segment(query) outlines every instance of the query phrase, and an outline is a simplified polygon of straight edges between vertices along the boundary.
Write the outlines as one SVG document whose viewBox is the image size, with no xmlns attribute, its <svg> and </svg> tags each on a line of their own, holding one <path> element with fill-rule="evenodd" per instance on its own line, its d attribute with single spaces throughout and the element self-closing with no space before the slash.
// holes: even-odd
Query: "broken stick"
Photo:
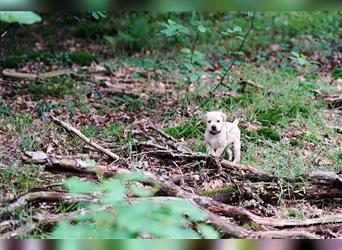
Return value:
<svg viewBox="0 0 342 250">
<path fill-rule="evenodd" d="M 52 117 L 53 121 L 59 125 L 60 125 L 66 129 L 70 132 L 74 133 L 76 135 L 82 140 L 100 152 L 106 155 L 115 160 L 119 160 L 121 158 L 118 155 L 104 148 L 88 138 L 77 129 L 73 127 L 65 122 L 53 116 Z"/>
</svg>

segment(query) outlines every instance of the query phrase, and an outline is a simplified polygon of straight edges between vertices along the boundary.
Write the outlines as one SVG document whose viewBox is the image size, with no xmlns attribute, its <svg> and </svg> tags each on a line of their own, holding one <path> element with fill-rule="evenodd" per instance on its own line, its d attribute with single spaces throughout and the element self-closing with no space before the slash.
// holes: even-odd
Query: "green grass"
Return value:
<svg viewBox="0 0 342 250">
<path fill-rule="evenodd" d="M 20 134 L 24 133 L 25 132 L 31 127 L 33 120 L 32 116 L 28 114 L 13 114 L 10 118 L 10 122 L 9 122 L 15 133 Z"/>
<path fill-rule="evenodd" d="M 87 126 L 83 126 L 80 130 L 86 137 L 91 138 L 95 137 L 99 132 L 100 130 L 99 128 L 91 125 L 85 125 Z"/>
<path fill-rule="evenodd" d="M 194 138 L 198 139 L 202 139 L 204 133 L 205 127 L 202 121 L 200 121 L 196 119 L 191 119 L 189 120 L 172 127 L 165 128 L 165 132 L 177 139 L 185 138 L 186 139 Z"/>
<path fill-rule="evenodd" d="M 111 123 L 108 128 L 104 131 L 103 135 L 106 137 L 112 137 L 116 139 L 117 140 L 121 140 L 123 138 L 124 126 L 122 123 Z"/>
<path fill-rule="evenodd" d="M 27 92 L 36 100 L 46 97 L 62 98 L 66 95 L 74 95 L 79 94 L 79 90 L 77 90 L 75 83 L 73 79 L 67 76 L 63 76 L 59 77 L 55 77 L 44 80 L 44 82 L 32 82 L 28 85 Z"/>
<path fill-rule="evenodd" d="M 31 165 L 26 164 L 18 166 L 15 165 L 9 166 L 2 170 L 0 174 L 0 178 L 7 189 L 17 194 L 18 193 L 27 192 L 31 189 L 36 187 L 40 187 L 41 183 L 41 177 L 42 171 L 41 167 L 35 165 Z"/>
<path fill-rule="evenodd" d="M 26 151 L 37 151 L 41 150 L 44 146 L 44 144 L 41 137 L 35 136 L 30 136 L 26 135 L 21 138 L 20 146 L 19 146 L 21 151 L 25 152 Z"/>
</svg>

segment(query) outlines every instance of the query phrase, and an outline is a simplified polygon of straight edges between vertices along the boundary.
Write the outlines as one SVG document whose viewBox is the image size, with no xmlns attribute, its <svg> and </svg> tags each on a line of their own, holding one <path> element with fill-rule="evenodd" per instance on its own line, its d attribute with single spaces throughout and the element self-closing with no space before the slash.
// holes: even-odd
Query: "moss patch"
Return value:
<svg viewBox="0 0 342 250">
<path fill-rule="evenodd" d="M 204 191 L 202 193 L 203 196 L 212 197 L 223 194 L 230 194 L 232 195 L 237 193 L 238 191 L 235 185 L 233 184 L 231 184 L 227 186 L 227 187 L 215 189 Z"/>
<path fill-rule="evenodd" d="M 272 140 L 275 141 L 280 141 L 281 139 L 281 137 L 279 133 L 275 129 L 266 127 L 262 127 L 258 129 L 257 128 L 257 133 L 266 139 Z"/>
<path fill-rule="evenodd" d="M 87 52 L 81 51 L 77 51 L 79 52 L 74 52 L 71 56 L 72 61 L 75 63 L 76 63 L 81 66 L 90 66 L 91 62 L 96 58 L 93 55 Z"/>
</svg>

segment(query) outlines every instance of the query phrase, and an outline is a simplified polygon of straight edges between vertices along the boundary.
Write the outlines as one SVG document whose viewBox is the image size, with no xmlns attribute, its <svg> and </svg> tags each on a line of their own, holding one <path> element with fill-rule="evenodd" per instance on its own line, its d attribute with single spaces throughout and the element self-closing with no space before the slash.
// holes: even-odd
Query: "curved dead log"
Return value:
<svg viewBox="0 0 342 250">
<path fill-rule="evenodd" d="M 226 216 L 231 217 L 240 222 L 255 223 L 260 225 L 273 227 L 275 228 L 298 227 L 305 227 L 313 225 L 320 225 L 332 223 L 342 223 L 342 214 L 337 214 L 337 215 L 318 218 L 299 220 L 301 219 L 286 219 L 268 218 L 259 216 L 252 213 L 245 209 L 235 206 L 224 204 L 216 201 L 211 198 L 205 197 L 192 193 L 185 191 L 180 187 L 174 184 L 173 182 L 166 179 L 159 178 L 149 172 L 139 171 L 146 177 L 147 183 L 160 185 L 162 191 L 171 196 L 180 197 L 194 202 L 203 208 L 207 210 L 216 214 L 221 214 Z"/>
</svg>

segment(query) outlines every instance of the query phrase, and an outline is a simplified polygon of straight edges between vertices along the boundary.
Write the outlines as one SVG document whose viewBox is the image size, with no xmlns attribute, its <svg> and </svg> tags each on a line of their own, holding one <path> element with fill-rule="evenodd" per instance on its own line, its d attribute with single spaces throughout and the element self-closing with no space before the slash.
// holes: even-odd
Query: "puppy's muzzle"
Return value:
<svg viewBox="0 0 342 250">
<path fill-rule="evenodd" d="M 216 134 L 220 133 L 220 131 L 218 131 L 216 126 L 214 125 L 212 125 L 210 131 L 209 130 L 210 134 L 211 134 L 215 135 Z"/>
</svg>

